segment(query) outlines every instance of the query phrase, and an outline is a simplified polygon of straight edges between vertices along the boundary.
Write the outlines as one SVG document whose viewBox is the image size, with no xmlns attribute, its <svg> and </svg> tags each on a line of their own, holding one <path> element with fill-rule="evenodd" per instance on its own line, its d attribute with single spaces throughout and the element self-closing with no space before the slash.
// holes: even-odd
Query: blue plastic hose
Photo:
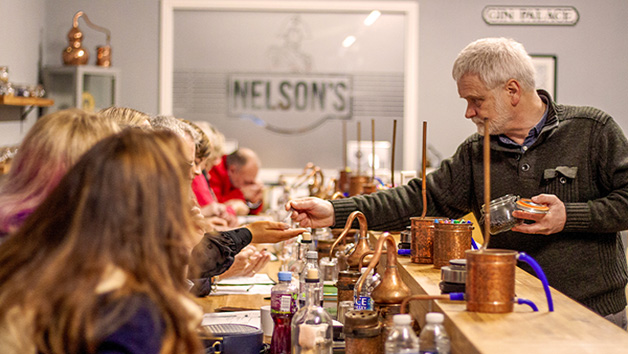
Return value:
<svg viewBox="0 0 628 354">
<path fill-rule="evenodd" d="M 530 306 L 534 312 L 538 312 L 538 307 L 531 301 L 526 299 L 520 298 L 516 298 L 516 302 L 521 305 L 522 304 Z"/>
<path fill-rule="evenodd" d="M 471 238 L 471 245 L 473 250 L 478 250 L 479 248 L 477 244 L 473 238 Z"/>
<path fill-rule="evenodd" d="M 538 263 L 530 256 L 523 252 L 522 252 L 517 255 L 517 259 L 526 263 L 531 266 L 542 283 L 546 294 L 548 305 L 549 311 L 553 313 L 554 309 L 553 302 L 547 279 L 542 269 Z"/>
</svg>

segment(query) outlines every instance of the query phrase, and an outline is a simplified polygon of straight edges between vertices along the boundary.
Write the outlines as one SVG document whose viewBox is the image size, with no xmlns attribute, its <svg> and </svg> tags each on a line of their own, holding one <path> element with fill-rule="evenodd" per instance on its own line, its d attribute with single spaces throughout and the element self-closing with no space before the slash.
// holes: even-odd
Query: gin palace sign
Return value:
<svg viewBox="0 0 628 354">
<path fill-rule="evenodd" d="M 573 26 L 579 21 L 579 15 L 576 9 L 572 6 L 493 6 L 489 5 L 483 9 L 482 14 L 484 21 L 490 25 L 554 25 Z"/>
</svg>

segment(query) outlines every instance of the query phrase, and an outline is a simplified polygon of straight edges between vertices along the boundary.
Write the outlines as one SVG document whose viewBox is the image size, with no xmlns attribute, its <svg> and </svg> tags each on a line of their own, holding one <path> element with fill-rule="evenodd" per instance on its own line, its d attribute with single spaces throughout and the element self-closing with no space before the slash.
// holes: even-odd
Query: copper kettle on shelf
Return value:
<svg viewBox="0 0 628 354">
<path fill-rule="evenodd" d="M 112 66 L 111 65 L 110 31 L 106 28 L 93 24 L 83 11 L 78 11 L 73 18 L 73 25 L 67 35 L 69 43 L 68 47 L 65 48 L 62 55 L 64 65 L 84 65 L 88 63 L 89 57 L 89 51 L 82 46 L 83 37 L 83 33 L 78 26 L 78 19 L 82 16 L 84 18 L 87 25 L 91 28 L 106 34 L 106 45 L 97 47 L 97 60 L 96 65 L 106 67 Z"/>
</svg>

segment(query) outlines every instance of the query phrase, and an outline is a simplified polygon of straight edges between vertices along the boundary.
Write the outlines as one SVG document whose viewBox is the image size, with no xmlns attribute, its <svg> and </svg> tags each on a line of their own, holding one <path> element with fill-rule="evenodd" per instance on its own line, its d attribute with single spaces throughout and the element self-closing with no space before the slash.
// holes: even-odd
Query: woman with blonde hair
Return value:
<svg viewBox="0 0 628 354">
<path fill-rule="evenodd" d="M 186 181 L 189 168 L 181 140 L 174 133 L 166 131 L 148 132 L 132 128 L 97 143 L 67 174 L 57 187 L 16 233 L 0 246 L 0 323 L 0 345 L 4 353 L 97 353 L 101 352 L 148 353 L 201 353 L 202 345 L 196 334 L 202 313 L 189 296 L 186 276 L 189 253 L 195 242 L 191 237 L 194 225 L 189 207 L 189 185 Z"/>
<path fill-rule="evenodd" d="M 69 109 L 60 111 L 44 116 L 37 121 L 25 136 L 14 158 L 11 169 L 0 184 L 0 239 L 18 228 L 26 217 L 35 209 L 57 184 L 67 171 L 79 158 L 86 151 L 97 142 L 103 138 L 119 131 L 118 125 L 110 120 L 79 109 Z"/>
<path fill-rule="evenodd" d="M 151 126 L 149 121 L 150 115 L 132 108 L 112 106 L 101 110 L 98 113 L 100 116 L 111 119 L 122 127 L 133 127 L 150 128 Z"/>
</svg>

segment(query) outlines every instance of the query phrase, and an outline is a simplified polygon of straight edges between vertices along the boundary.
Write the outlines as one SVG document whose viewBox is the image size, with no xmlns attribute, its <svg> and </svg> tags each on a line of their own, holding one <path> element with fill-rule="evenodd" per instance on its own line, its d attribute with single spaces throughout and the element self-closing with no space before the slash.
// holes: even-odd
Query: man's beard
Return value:
<svg viewBox="0 0 628 354">
<path fill-rule="evenodd" d="M 472 118 L 472 120 L 476 125 L 478 129 L 478 133 L 481 135 L 484 135 L 485 129 L 485 122 L 488 121 L 490 135 L 497 135 L 505 133 L 505 127 L 510 118 L 506 103 L 496 97 L 495 98 L 494 118 L 488 118 L 488 119 L 476 117 Z"/>
</svg>

